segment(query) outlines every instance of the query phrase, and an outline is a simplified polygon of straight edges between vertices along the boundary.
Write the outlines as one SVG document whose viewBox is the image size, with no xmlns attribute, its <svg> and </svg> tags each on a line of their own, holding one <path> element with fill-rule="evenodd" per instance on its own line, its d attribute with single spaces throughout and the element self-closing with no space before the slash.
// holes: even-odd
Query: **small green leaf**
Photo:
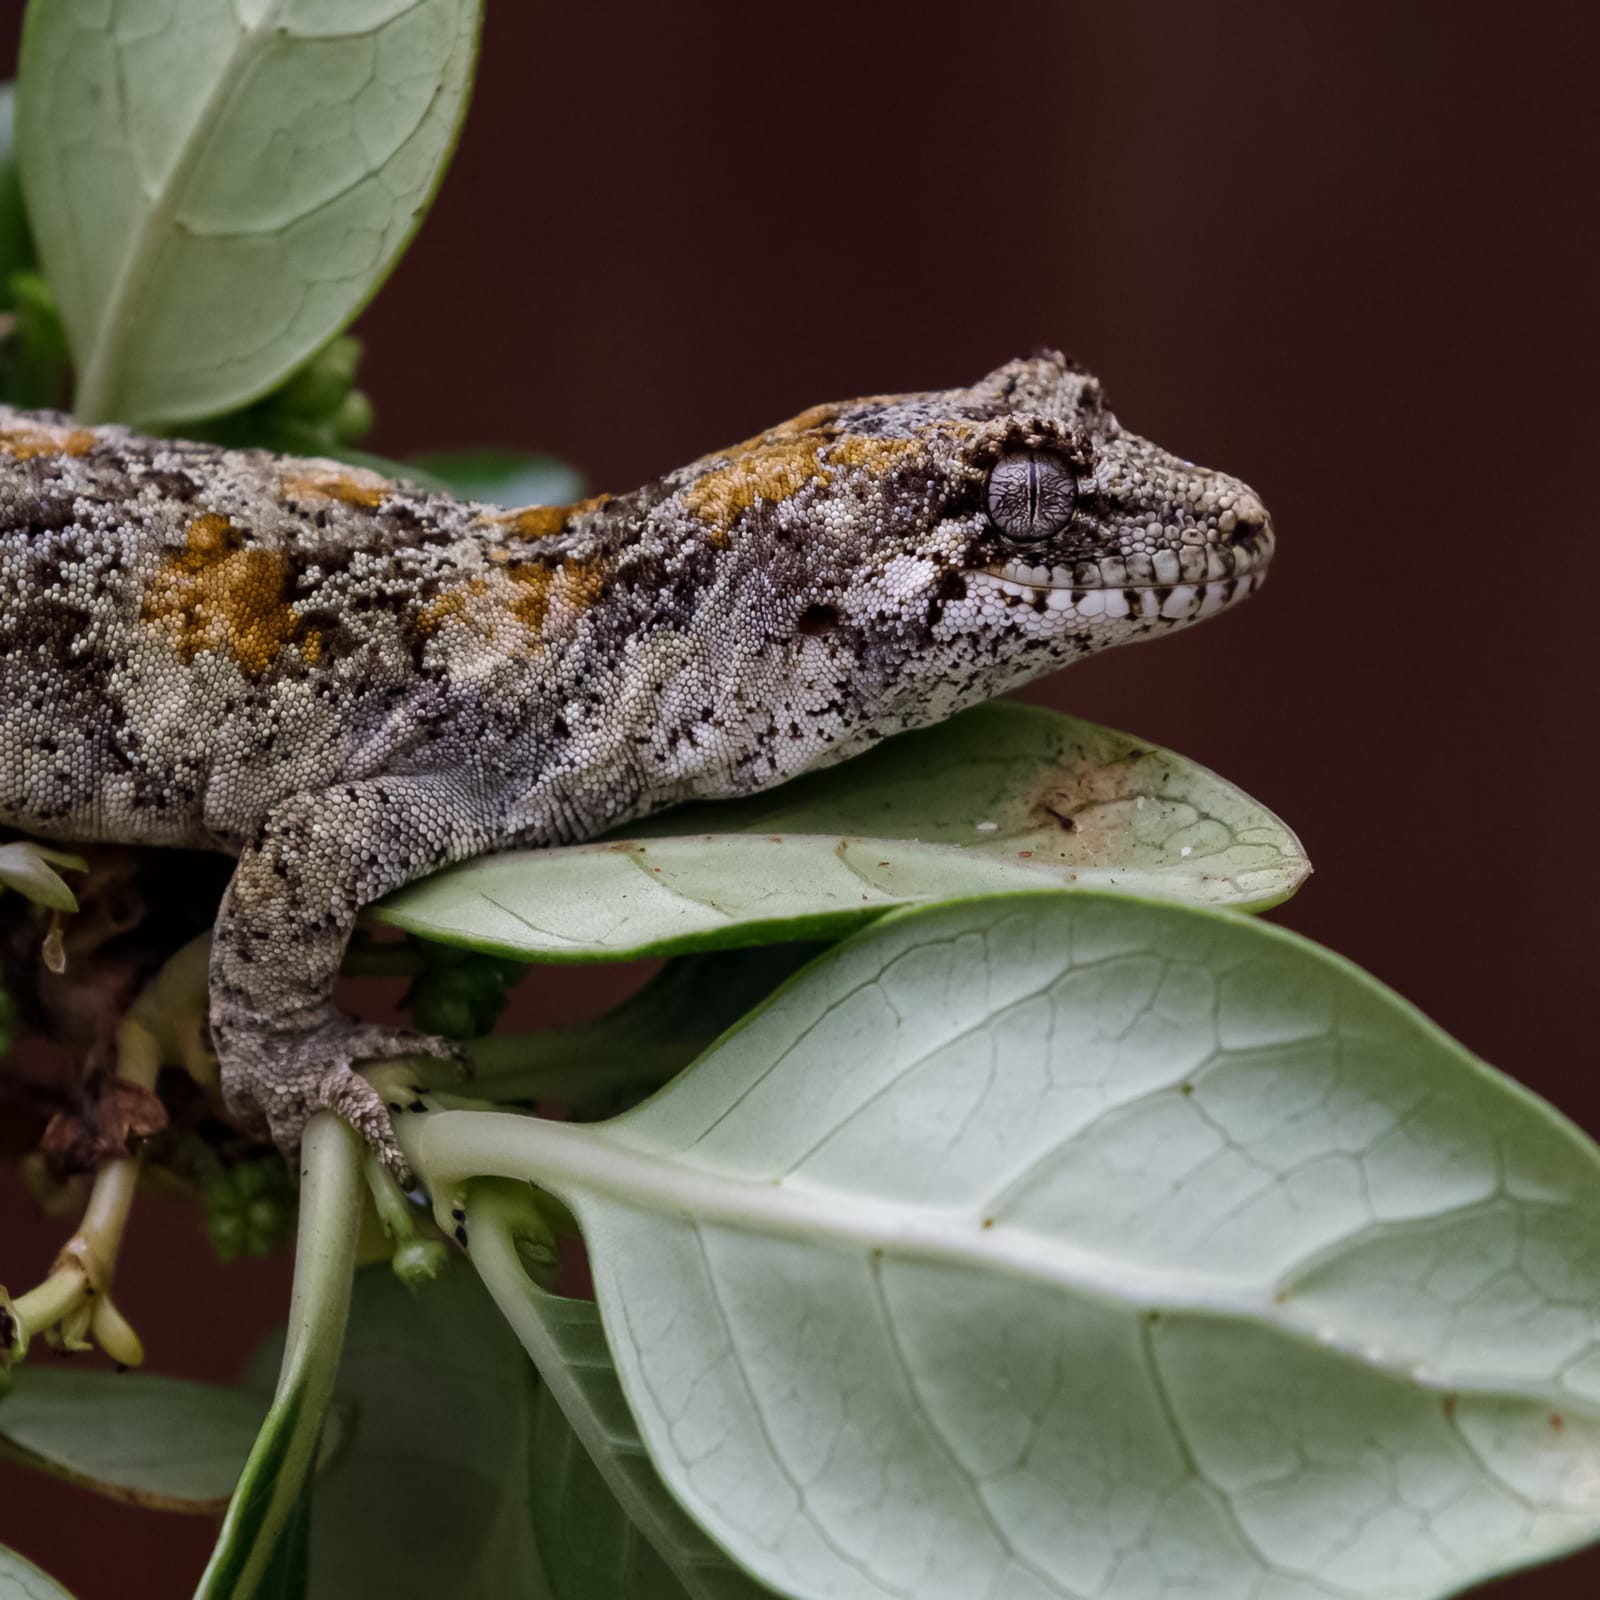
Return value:
<svg viewBox="0 0 1600 1600">
<path fill-rule="evenodd" d="M 478 450 L 430 453 L 417 457 L 415 465 L 434 479 L 442 481 L 456 497 L 516 508 L 532 505 L 562 505 L 576 500 L 583 492 L 583 480 L 576 470 L 553 457 L 505 450 Z"/>
<path fill-rule="evenodd" d="M 25 18 L 17 99 L 17 148 L 38 250 L 62 309 L 78 365 L 77 409 L 85 419 L 151 423 L 232 410 L 272 388 L 351 319 L 387 275 L 419 223 L 445 168 L 466 105 L 481 9 L 480 0 L 176 0 L 153 10 L 144 0 L 33 0 Z"/>
<path fill-rule="evenodd" d="M 296 1220 L 294 1184 L 286 1162 L 274 1151 L 209 1173 L 203 1181 L 201 1192 L 208 1235 L 221 1261 L 230 1262 L 243 1255 L 266 1256 L 284 1245 Z"/>
<path fill-rule="evenodd" d="M 13 1390 L 0 1404 L 0 1442 L 26 1463 L 117 1499 L 156 1509 L 216 1514 L 224 1508 L 267 1409 L 260 1394 L 152 1375 L 23 1366 L 12 1374 Z"/>
<path fill-rule="evenodd" d="M 457 947 L 430 944 L 416 946 L 424 963 L 399 1003 L 411 1012 L 415 1023 L 422 1031 L 455 1040 L 473 1040 L 489 1034 L 508 1003 L 508 988 L 525 977 L 528 967 Z"/>
<path fill-rule="evenodd" d="M 49 909 L 65 912 L 77 912 L 78 903 L 71 889 L 53 868 L 58 867 L 81 872 L 87 870 L 87 863 L 79 856 L 44 846 L 32 840 L 23 840 L 0 845 L 0 893 L 8 888 Z"/>
<path fill-rule="evenodd" d="M 411 1159 L 437 1194 L 482 1174 L 534 1182 L 572 1209 L 586 1237 L 610 1353 L 651 1458 L 675 1495 L 724 1550 L 783 1594 L 958 1600 L 996 1594 L 1138 1600 L 1162 1593 L 1427 1600 L 1600 1539 L 1600 1150 L 1555 1112 L 1472 1057 L 1369 976 L 1290 933 L 1242 916 L 1100 894 L 1056 893 L 947 904 L 892 915 L 820 957 L 684 1074 L 613 1123 L 583 1126 L 490 1112 L 435 1112 L 416 1129 Z"/>
<path fill-rule="evenodd" d="M 346 335 L 332 340 L 297 369 L 269 398 L 275 409 L 284 418 L 313 424 L 325 422 L 337 415 L 355 388 L 362 351 L 361 341 Z"/>
<path fill-rule="evenodd" d="M 933 728 L 893 739 L 854 761 L 742 801 L 687 806 L 629 830 L 628 838 L 561 849 L 513 852 L 472 861 L 401 890 L 370 912 L 370 918 L 427 938 L 535 961 L 597 961 L 839 936 L 897 906 L 984 893 L 1097 886 L 1203 904 L 1264 908 L 1291 895 L 1310 870 L 1298 840 L 1278 819 L 1203 767 L 1121 734 L 1038 708 L 1003 703 L 976 708 Z"/>
<path fill-rule="evenodd" d="M 487 502 L 493 506 L 565 506 L 584 492 L 584 481 L 577 470 L 551 456 L 535 456 L 519 450 L 444 450 L 416 457 L 416 465 L 447 486 L 455 497 Z"/>
<path fill-rule="evenodd" d="M 0 1546 L 0 1600 L 73 1600 L 67 1591 L 40 1569 L 13 1550 Z"/>
<path fill-rule="evenodd" d="M 180 428 L 185 436 L 233 449 L 256 448 L 289 455 L 312 456 L 338 455 L 370 431 L 373 411 L 369 400 L 355 387 L 362 348 L 360 340 L 341 334 L 311 356 L 278 387 L 246 407 L 219 416 L 185 421 Z M 406 471 L 385 464 L 386 475 L 404 477 Z"/>
<path fill-rule="evenodd" d="M 70 353 L 53 295 L 46 280 L 33 270 L 14 270 L 5 281 L 3 298 L 9 302 L 10 320 L 0 337 L 0 400 L 23 409 L 59 409 L 65 402 L 69 387 Z"/>
</svg>

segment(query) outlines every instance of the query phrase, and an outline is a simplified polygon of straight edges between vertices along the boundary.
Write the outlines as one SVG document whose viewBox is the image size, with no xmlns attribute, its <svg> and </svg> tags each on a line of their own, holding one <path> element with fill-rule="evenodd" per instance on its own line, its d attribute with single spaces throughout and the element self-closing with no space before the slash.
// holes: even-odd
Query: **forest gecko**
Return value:
<svg viewBox="0 0 1600 1600">
<path fill-rule="evenodd" d="M 451 1050 L 438 1039 L 346 1019 L 330 996 L 361 907 L 444 864 L 504 847 L 573 844 L 686 797 L 739 796 L 834 762 L 1108 646 L 1160 634 L 1217 613 L 1258 587 L 1274 546 L 1270 519 L 1250 487 L 1167 453 L 1119 426 L 1092 375 L 1051 353 L 1006 364 L 971 387 L 823 405 L 627 494 L 517 511 L 455 499 L 336 462 L 221 449 L 0 408 L 0 826 L 51 839 L 212 848 L 238 857 L 214 930 L 209 1021 L 230 1109 L 290 1151 L 314 1109 L 336 1109 L 403 1175 L 386 1107 L 354 1063 Z"/>
</svg>

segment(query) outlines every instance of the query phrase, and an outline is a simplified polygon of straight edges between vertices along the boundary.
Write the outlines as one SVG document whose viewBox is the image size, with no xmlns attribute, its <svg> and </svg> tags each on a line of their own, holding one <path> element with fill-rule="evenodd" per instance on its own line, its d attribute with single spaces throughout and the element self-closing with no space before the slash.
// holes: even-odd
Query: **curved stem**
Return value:
<svg viewBox="0 0 1600 1600">
<path fill-rule="evenodd" d="M 715 1555 L 709 1542 L 684 1534 L 681 1516 L 650 1462 L 603 1345 L 598 1310 L 592 1303 L 564 1299 L 541 1286 L 528 1266 L 526 1251 L 554 1253 L 548 1220 L 526 1184 L 490 1179 L 473 1181 L 465 1197 L 472 1237 L 471 1264 L 533 1361 L 543 1384 L 629 1522 L 680 1580 L 685 1594 L 707 1594 L 716 1582 L 703 1563 Z"/>
<path fill-rule="evenodd" d="M 331 1113 L 322 1112 L 308 1122 L 301 1154 L 302 1184 L 294 1280 L 285 1350 L 274 1400 L 232 1496 L 219 1538 L 196 1593 L 196 1600 L 248 1600 L 259 1584 L 313 1465 L 321 1426 L 334 1386 L 349 1307 L 364 1187 L 362 1142 L 353 1130 Z"/>
<path fill-rule="evenodd" d="M 41 1284 L 11 1301 L 10 1312 L 20 1353 L 32 1338 L 57 1323 L 81 1301 L 84 1288 L 82 1274 L 76 1271 L 54 1271 Z"/>
<path fill-rule="evenodd" d="M 125 1367 L 140 1365 L 144 1354 L 138 1336 L 110 1300 L 111 1283 L 137 1186 L 141 1157 L 136 1152 L 106 1161 L 96 1173 L 84 1214 L 75 1234 L 60 1251 L 45 1282 L 11 1303 L 14 1351 L 0 1351 L 0 1360 L 23 1353 L 32 1337 L 49 1332 L 69 1349 L 87 1348 L 91 1331 L 112 1358 Z M 161 1043 L 141 1012 L 148 988 L 118 1026 L 116 1051 L 117 1077 L 146 1091 L 153 1091 L 162 1059 Z"/>
</svg>

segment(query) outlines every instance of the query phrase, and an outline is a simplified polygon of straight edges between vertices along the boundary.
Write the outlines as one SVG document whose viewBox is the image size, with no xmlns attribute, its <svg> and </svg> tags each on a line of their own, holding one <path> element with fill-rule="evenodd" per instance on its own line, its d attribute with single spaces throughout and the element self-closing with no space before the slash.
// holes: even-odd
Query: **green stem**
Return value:
<svg viewBox="0 0 1600 1600">
<path fill-rule="evenodd" d="M 667 1565 L 683 1579 L 684 1539 L 671 1522 L 672 1506 L 647 1467 L 641 1472 L 641 1442 L 630 1421 L 610 1421 L 609 1394 L 614 1392 L 615 1374 L 574 1358 L 560 1336 L 564 1320 L 571 1331 L 572 1304 L 542 1288 L 529 1273 L 520 1245 L 546 1250 L 554 1244 L 549 1229 L 526 1184 L 477 1179 L 467 1190 L 472 1263 L 493 1300 L 531 1357 L 542 1381 L 591 1461 L 633 1524 Z"/>
<path fill-rule="evenodd" d="M 629 1092 L 647 1094 L 671 1079 L 699 1051 L 670 1042 L 655 1047 L 635 1041 L 630 1049 L 620 1049 L 604 1033 L 588 1039 L 577 1029 L 568 1034 L 554 1033 L 497 1036 L 474 1042 L 468 1048 L 474 1067 L 473 1090 L 480 1098 L 502 1102 L 531 1102 L 551 1099 L 582 1105 Z"/>
<path fill-rule="evenodd" d="M 81 1274 L 76 1272 L 54 1272 L 39 1285 L 11 1301 L 11 1315 L 16 1331 L 19 1357 L 25 1350 L 28 1341 L 61 1320 L 82 1298 L 83 1282 Z"/>
<path fill-rule="evenodd" d="M 218 1542 L 196 1592 L 195 1600 L 249 1600 L 262 1580 L 277 1541 L 289 1522 L 302 1486 L 314 1464 L 322 1422 L 333 1391 L 349 1306 L 364 1186 L 361 1141 L 354 1131 L 331 1113 L 322 1112 L 308 1123 L 301 1153 L 302 1182 L 295 1273 L 285 1350 L 274 1400 L 231 1499 Z"/>
<path fill-rule="evenodd" d="M 584 1398 L 580 1382 L 540 1310 L 541 1300 L 555 1301 L 528 1276 L 517 1247 L 519 1236 L 547 1247 L 553 1244 L 548 1228 L 520 1185 L 480 1180 L 471 1186 L 469 1209 L 473 1240 L 472 1263 L 497 1306 L 527 1350 L 542 1379 L 610 1487 L 625 1506 L 634 1499 L 628 1483 L 618 1481 L 618 1457 L 598 1425 L 595 1410 Z"/>
</svg>

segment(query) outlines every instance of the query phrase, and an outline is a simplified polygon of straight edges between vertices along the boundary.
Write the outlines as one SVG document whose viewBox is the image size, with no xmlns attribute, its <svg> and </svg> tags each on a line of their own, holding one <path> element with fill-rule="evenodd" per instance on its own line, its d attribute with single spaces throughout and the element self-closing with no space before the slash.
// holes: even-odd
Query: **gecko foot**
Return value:
<svg viewBox="0 0 1600 1600">
<path fill-rule="evenodd" d="M 280 1150 L 291 1157 L 298 1149 L 307 1120 L 319 1110 L 331 1110 L 353 1127 L 403 1189 L 414 1187 L 412 1176 L 394 1135 L 390 1107 L 370 1081 L 356 1070 L 356 1063 L 374 1063 L 418 1056 L 455 1061 L 460 1059 L 460 1048 L 434 1036 L 337 1018 L 308 1032 L 287 1036 L 276 1033 L 220 1039 L 223 1087 L 230 1109 L 246 1123 L 269 1132 Z"/>
</svg>

